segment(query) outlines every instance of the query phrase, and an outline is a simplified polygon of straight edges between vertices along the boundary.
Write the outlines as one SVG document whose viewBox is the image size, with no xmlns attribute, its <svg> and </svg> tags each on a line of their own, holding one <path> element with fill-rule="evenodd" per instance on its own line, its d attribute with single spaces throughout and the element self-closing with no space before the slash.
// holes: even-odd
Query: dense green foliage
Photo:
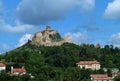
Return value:
<svg viewBox="0 0 120 81">
<path fill-rule="evenodd" d="M 24 77 L 27 78 L 29 79 L 25 81 L 91 81 L 90 78 L 90 74 L 95 73 L 104 73 L 104 71 L 102 69 L 98 71 L 87 70 L 78 68 L 76 65 L 76 63 L 82 60 L 97 60 L 101 63 L 101 67 L 110 68 L 119 68 L 120 70 L 120 60 L 117 58 L 120 58 L 120 51 L 117 47 L 115 48 L 111 45 L 112 46 L 107 45 L 103 48 L 98 48 L 93 45 L 94 44 L 88 45 L 84 44 L 79 46 L 71 43 L 64 43 L 63 45 L 59 46 L 37 46 L 29 44 L 27 44 L 14 50 L 10 52 L 8 52 L 4 55 L 0 56 L 0 60 L 4 60 L 8 67 L 7 68 L 7 73 L 10 69 L 10 67 L 11 63 L 14 67 L 18 67 L 25 66 L 26 69 L 28 74 L 31 73 L 36 78 L 30 79 L 26 74 Z M 17 78 L 15 77 L 10 77 L 6 75 L 9 78 L 15 79 Z M 20 79 L 23 77 L 23 76 L 21 76 L 16 79 L 21 78 Z M 6 80 L 9 81 L 13 81 L 11 80 Z M 109 73 L 110 73 L 109 69 L 108 72 Z M 22 80 L 18 80 L 16 81 L 20 81 Z"/>
<path fill-rule="evenodd" d="M 120 76 L 116 76 L 114 79 L 114 81 L 120 81 Z"/>
</svg>

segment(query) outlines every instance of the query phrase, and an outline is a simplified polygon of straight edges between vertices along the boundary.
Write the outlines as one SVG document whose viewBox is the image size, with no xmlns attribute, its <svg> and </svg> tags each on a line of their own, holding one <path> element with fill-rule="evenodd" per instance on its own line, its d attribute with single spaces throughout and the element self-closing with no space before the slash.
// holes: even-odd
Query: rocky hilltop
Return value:
<svg viewBox="0 0 120 81">
<path fill-rule="evenodd" d="M 33 37 L 31 42 L 29 43 L 36 45 L 41 45 L 48 46 L 52 46 L 61 45 L 66 42 L 70 42 L 70 40 L 69 36 L 65 36 L 64 38 L 61 37 L 57 30 L 52 30 L 50 26 L 46 26 L 46 29 L 42 31 L 35 33 L 35 35 Z"/>
</svg>

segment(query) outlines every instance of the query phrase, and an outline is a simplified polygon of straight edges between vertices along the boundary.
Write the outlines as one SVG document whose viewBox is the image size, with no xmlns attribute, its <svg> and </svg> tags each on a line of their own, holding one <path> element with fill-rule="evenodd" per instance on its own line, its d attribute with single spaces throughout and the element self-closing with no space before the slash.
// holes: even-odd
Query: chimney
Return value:
<svg viewBox="0 0 120 81">
<path fill-rule="evenodd" d="M 11 74 L 13 74 L 13 66 L 11 66 Z"/>
</svg>

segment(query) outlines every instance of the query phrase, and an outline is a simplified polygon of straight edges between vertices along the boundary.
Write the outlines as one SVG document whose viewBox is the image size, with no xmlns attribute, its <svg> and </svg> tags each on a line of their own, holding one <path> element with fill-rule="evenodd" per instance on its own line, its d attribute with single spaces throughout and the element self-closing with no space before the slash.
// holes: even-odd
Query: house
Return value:
<svg viewBox="0 0 120 81">
<path fill-rule="evenodd" d="M 76 63 L 78 67 L 87 69 L 98 70 L 100 69 L 100 63 L 97 61 L 81 61 L 77 63 Z"/>
<path fill-rule="evenodd" d="M 92 81 L 112 81 L 112 77 L 108 77 L 108 75 L 106 74 L 91 74 L 90 76 Z"/>
<path fill-rule="evenodd" d="M 26 74 L 26 69 L 24 67 L 20 68 L 15 68 L 11 67 L 11 74 L 14 75 L 19 76 L 17 75 L 22 75 Z"/>
<path fill-rule="evenodd" d="M 120 72 L 116 72 L 118 73 L 112 73 L 112 77 L 115 78 L 116 76 L 120 76 Z"/>
<path fill-rule="evenodd" d="M 6 69 L 6 65 L 2 63 L 0 63 L 0 71 L 1 71 Z"/>
</svg>

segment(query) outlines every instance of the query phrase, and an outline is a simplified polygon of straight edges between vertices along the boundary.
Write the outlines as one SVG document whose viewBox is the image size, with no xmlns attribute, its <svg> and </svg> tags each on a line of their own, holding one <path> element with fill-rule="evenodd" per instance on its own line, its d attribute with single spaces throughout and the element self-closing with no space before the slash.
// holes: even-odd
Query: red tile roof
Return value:
<svg viewBox="0 0 120 81">
<path fill-rule="evenodd" d="M 6 64 L 0 63 L 0 67 L 4 67 L 5 65 Z"/>
<path fill-rule="evenodd" d="M 18 73 L 26 72 L 26 69 L 24 68 L 15 68 L 14 67 L 13 72 L 20 72 Z"/>
<path fill-rule="evenodd" d="M 109 78 L 107 74 L 92 74 L 89 76 L 92 76 L 90 77 L 94 79 L 92 80 L 112 80 L 112 78 L 110 76 Z"/>
<path fill-rule="evenodd" d="M 97 61 L 81 61 L 75 64 L 82 65 L 86 65 L 97 64 L 101 64 Z"/>
</svg>

